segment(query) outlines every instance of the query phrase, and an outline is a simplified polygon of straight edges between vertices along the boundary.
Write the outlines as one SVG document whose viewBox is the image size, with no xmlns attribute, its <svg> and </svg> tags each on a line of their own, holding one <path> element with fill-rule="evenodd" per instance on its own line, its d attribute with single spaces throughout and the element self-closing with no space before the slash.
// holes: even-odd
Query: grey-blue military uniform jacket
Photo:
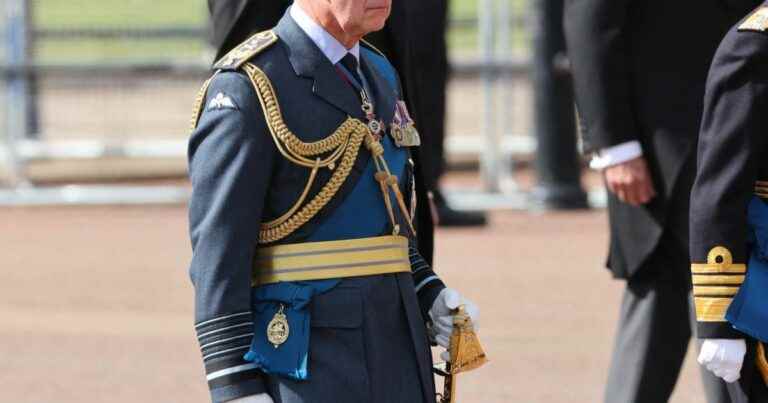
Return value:
<svg viewBox="0 0 768 403">
<path fill-rule="evenodd" d="M 305 191 L 311 170 L 284 157 L 267 122 L 265 108 L 256 93 L 254 75 L 244 72 L 245 62 L 264 73 L 273 89 L 282 119 L 302 142 L 311 143 L 325 139 L 350 117 L 364 121 L 360 100 L 336 69 L 287 14 L 274 30 L 255 35 L 215 65 L 216 72 L 201 92 L 188 152 L 190 177 L 193 188 L 189 209 L 190 229 L 193 251 L 190 273 L 195 289 L 195 327 L 201 348 L 213 401 L 222 402 L 265 391 L 264 375 L 243 357 L 256 333 L 253 328 L 251 283 L 254 258 L 257 248 L 267 245 L 300 243 L 308 239 L 340 205 L 355 185 L 371 160 L 371 153 L 362 145 L 348 174 L 336 193 L 312 218 L 284 234 L 266 234 L 262 223 L 278 219 L 293 207 Z M 400 92 L 395 70 L 381 55 L 364 44 L 361 66 L 374 94 L 376 114 L 388 127 L 393 120 Z M 424 323 L 425 314 L 444 285 L 417 252 L 414 234 L 410 233 L 412 275 L 421 312 L 409 313 L 409 320 Z M 304 200 L 314 200 L 341 167 L 319 170 Z M 410 168 L 399 182 L 404 194 L 411 195 L 413 176 Z M 420 358 L 420 377 L 430 377 L 429 364 Z"/>
</svg>

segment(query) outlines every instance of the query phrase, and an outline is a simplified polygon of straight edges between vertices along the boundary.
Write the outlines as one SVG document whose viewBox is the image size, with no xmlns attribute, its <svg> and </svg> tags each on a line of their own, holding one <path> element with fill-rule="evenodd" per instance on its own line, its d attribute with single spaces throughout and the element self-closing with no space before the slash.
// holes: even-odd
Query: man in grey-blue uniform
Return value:
<svg viewBox="0 0 768 403">
<path fill-rule="evenodd" d="M 390 0 L 297 0 L 273 30 L 258 33 L 216 62 L 214 76 L 205 83 L 198 99 L 189 149 L 189 167 L 193 190 L 190 206 L 190 230 L 193 248 L 191 276 L 196 292 L 196 328 L 213 402 L 261 403 L 435 402 L 429 341 L 448 347 L 454 309 L 463 303 L 476 323 L 478 308 L 442 283 L 418 252 L 413 221 L 414 180 L 409 148 L 419 145 L 419 137 L 403 103 L 396 71 L 380 53 L 359 38 L 382 27 L 390 10 Z"/>
</svg>

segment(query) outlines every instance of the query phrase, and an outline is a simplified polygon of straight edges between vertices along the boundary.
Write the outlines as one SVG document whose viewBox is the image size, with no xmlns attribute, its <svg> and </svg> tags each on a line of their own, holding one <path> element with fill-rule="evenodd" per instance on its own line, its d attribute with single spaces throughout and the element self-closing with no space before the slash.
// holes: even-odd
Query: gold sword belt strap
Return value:
<svg viewBox="0 0 768 403">
<path fill-rule="evenodd" d="M 768 201 L 768 181 L 756 181 L 754 191 L 755 189 L 755 195 L 759 197 Z"/>
<path fill-rule="evenodd" d="M 252 286 L 281 282 L 318 280 L 365 276 L 404 272 L 410 272 L 410 265 L 408 240 L 405 236 L 392 235 L 355 239 L 280 245 L 257 249 L 252 275 Z"/>
</svg>

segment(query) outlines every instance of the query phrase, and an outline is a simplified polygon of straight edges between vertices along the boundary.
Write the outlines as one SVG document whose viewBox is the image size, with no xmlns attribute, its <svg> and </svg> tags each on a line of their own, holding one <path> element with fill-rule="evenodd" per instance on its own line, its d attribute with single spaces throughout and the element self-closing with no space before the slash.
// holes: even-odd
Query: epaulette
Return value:
<svg viewBox="0 0 768 403">
<path fill-rule="evenodd" d="M 361 39 L 361 43 L 366 47 L 372 50 L 380 55 L 386 59 L 387 58 L 385 54 L 380 50 L 374 46 L 374 45 L 367 41 L 363 39 Z"/>
<path fill-rule="evenodd" d="M 276 42 L 278 38 L 277 34 L 272 29 L 255 34 L 229 52 L 214 64 L 213 68 L 217 70 L 236 70 L 253 57 L 267 48 Z"/>
<path fill-rule="evenodd" d="M 765 32 L 768 28 L 768 6 L 761 6 L 746 18 L 742 24 L 738 28 L 739 31 L 752 31 Z"/>
</svg>

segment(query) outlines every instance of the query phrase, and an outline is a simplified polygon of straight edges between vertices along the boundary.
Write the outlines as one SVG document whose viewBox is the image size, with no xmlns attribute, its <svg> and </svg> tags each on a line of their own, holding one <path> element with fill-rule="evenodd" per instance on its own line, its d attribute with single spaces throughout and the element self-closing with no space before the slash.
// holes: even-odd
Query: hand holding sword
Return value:
<svg viewBox="0 0 768 403">
<path fill-rule="evenodd" d="M 456 374 L 475 369 L 485 364 L 487 359 L 475 332 L 476 326 L 472 319 L 477 317 L 478 309 L 474 304 L 463 299 L 455 290 L 446 289 L 441 292 L 429 313 L 432 318 L 435 332 L 435 339 L 438 344 L 449 349 L 441 356 L 446 360 L 444 369 L 435 369 L 436 373 L 444 377 L 444 389 L 442 394 L 438 394 L 440 403 L 456 403 Z"/>
</svg>

